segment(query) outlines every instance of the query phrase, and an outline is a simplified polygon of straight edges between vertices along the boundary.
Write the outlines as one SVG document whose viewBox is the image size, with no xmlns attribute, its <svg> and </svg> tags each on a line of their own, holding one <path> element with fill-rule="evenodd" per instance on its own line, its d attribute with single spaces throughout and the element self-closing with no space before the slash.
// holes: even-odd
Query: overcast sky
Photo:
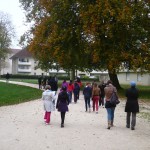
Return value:
<svg viewBox="0 0 150 150">
<path fill-rule="evenodd" d="M 25 24 L 25 16 L 24 12 L 20 6 L 19 0 L 0 0 L 0 11 L 1 11 L 8 14 L 11 18 L 10 19 L 15 29 L 16 34 L 16 38 L 13 43 L 11 47 L 12 48 L 20 48 L 20 46 L 18 46 L 18 43 L 21 35 L 27 30 L 27 26 Z"/>
</svg>

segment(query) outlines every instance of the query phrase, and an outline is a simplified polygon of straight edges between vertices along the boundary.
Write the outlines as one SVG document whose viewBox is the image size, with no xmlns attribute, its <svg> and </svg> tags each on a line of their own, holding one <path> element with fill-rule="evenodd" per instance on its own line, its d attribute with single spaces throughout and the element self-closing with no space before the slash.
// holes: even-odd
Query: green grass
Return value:
<svg viewBox="0 0 150 150">
<path fill-rule="evenodd" d="M 38 84 L 38 80 L 34 79 L 10 79 L 10 81 L 23 82 L 27 83 Z M 0 78 L 0 80 L 4 80 L 6 79 Z"/>
<path fill-rule="evenodd" d="M 139 115 L 139 117 L 146 119 L 150 122 L 150 112 L 140 112 Z"/>
<path fill-rule="evenodd" d="M 42 92 L 42 91 L 37 89 L 25 86 L 24 86 L 13 84 L 6 83 L 0 82 L 0 106 L 11 105 L 20 103 L 30 101 L 36 99 L 41 98 Z"/>
<path fill-rule="evenodd" d="M 150 86 L 147 86 L 137 85 L 137 87 L 139 91 L 139 100 L 146 101 L 146 102 L 150 102 Z M 121 85 L 122 89 L 121 88 L 118 92 L 120 97 L 121 97 L 125 98 L 125 94 L 126 90 L 127 89 L 131 86 L 129 85 Z"/>
<path fill-rule="evenodd" d="M 150 86 L 147 86 L 137 85 L 137 87 L 139 90 L 139 96 L 140 94 L 139 100 L 145 101 L 146 102 L 150 102 Z M 36 79 L 9 79 L 12 81 L 23 82 L 35 84 L 38 84 L 38 80 Z M 122 89 L 118 90 L 119 96 L 119 97 L 123 98 L 127 98 L 125 96 L 125 93 L 126 89 L 130 87 L 130 85 L 121 85 Z M 61 86 L 62 80 L 59 80 L 59 87 Z M 83 82 L 83 85 L 82 90 L 85 84 L 85 82 Z"/>
</svg>

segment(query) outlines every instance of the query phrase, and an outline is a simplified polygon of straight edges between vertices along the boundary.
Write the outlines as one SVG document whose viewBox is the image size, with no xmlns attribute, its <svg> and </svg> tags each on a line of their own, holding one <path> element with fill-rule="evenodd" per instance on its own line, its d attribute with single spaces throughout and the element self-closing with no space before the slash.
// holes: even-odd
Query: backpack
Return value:
<svg viewBox="0 0 150 150">
<path fill-rule="evenodd" d="M 74 85 L 74 93 L 76 90 L 76 92 L 80 90 L 80 88 L 78 84 L 76 82 Z"/>
<path fill-rule="evenodd" d="M 118 98 L 118 97 L 114 91 L 113 91 L 112 95 L 110 99 L 110 103 L 113 105 L 119 104 L 120 102 Z"/>
</svg>

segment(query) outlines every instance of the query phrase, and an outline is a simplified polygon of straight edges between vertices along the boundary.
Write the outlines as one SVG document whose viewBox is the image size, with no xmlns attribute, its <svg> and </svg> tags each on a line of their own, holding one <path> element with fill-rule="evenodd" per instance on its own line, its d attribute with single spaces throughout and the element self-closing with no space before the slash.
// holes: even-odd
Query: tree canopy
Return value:
<svg viewBox="0 0 150 150">
<path fill-rule="evenodd" d="M 20 0 L 21 3 L 27 14 L 27 19 L 35 23 L 31 31 L 32 37 L 29 43 L 29 48 L 33 53 L 43 67 L 49 68 L 55 62 L 59 64 L 62 68 L 66 69 L 91 70 L 95 69 L 100 70 L 107 70 L 113 74 L 122 69 L 127 68 L 130 70 L 135 70 L 139 69 L 142 71 L 150 71 L 150 16 L 150 2 L 143 0 L 139 1 L 137 0 L 133 1 L 127 0 L 118 1 L 118 0 L 55 0 L 48 1 L 46 0 Z"/>
</svg>

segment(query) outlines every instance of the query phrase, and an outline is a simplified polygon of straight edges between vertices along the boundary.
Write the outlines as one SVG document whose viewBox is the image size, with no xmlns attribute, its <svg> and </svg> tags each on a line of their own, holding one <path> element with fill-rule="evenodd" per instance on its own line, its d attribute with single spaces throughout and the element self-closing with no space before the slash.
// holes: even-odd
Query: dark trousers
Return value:
<svg viewBox="0 0 150 150">
<path fill-rule="evenodd" d="M 85 100 L 85 106 L 87 112 L 88 106 L 90 109 L 90 98 L 84 98 Z"/>
<path fill-rule="evenodd" d="M 99 102 L 99 106 L 102 106 L 100 105 L 104 106 L 104 96 L 100 96 Z"/>
<path fill-rule="evenodd" d="M 79 99 L 80 91 L 80 89 L 77 93 L 77 99 Z"/>
<path fill-rule="evenodd" d="M 77 93 L 74 93 L 74 102 L 77 103 L 77 98 L 78 100 L 77 95 L 78 97 Z"/>
<path fill-rule="evenodd" d="M 67 112 L 61 112 L 61 124 L 64 124 L 65 117 L 65 113 Z"/>
<path fill-rule="evenodd" d="M 39 83 L 39 89 L 43 88 L 41 87 L 41 83 Z"/>
<path fill-rule="evenodd" d="M 130 126 L 130 116 L 131 118 L 131 123 L 131 127 L 135 127 L 136 123 L 136 113 L 137 112 L 133 113 L 131 112 L 127 112 L 126 120 L 126 124 L 129 128 Z M 132 113 L 132 118 L 131 115 L 131 113 Z"/>
</svg>

